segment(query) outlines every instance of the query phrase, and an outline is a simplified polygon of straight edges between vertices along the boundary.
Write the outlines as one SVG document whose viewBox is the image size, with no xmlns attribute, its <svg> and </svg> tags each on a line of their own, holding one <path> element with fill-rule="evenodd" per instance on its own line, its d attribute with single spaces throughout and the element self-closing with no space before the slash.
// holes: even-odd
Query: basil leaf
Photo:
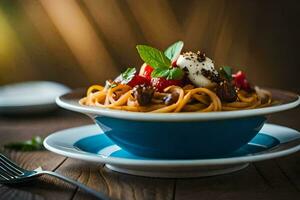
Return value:
<svg viewBox="0 0 300 200">
<path fill-rule="evenodd" d="M 119 83 L 126 84 L 131 81 L 133 77 L 134 77 L 136 73 L 136 69 L 134 68 L 127 68 L 126 71 L 125 71 L 118 76 L 114 81 L 114 82 Z M 112 84 L 109 86 L 111 87 L 114 85 Z"/>
<path fill-rule="evenodd" d="M 183 70 L 181 68 L 175 67 L 177 68 L 173 68 L 169 69 L 169 76 L 168 74 L 167 79 L 176 80 L 178 80 L 182 78 L 184 74 Z"/>
<path fill-rule="evenodd" d="M 153 67 L 154 69 L 152 73 L 151 74 L 152 77 L 158 78 L 162 77 L 167 79 L 169 80 L 180 79 L 183 77 L 184 73 L 182 69 L 178 68 L 172 68 L 171 65 L 171 61 L 172 59 L 176 59 L 179 55 L 183 47 L 183 43 L 182 41 L 178 41 L 167 48 L 167 49 L 164 53 L 159 50 L 149 46 L 143 45 L 137 45 L 136 47 L 140 56 L 144 62 Z"/>
<path fill-rule="evenodd" d="M 134 76 L 136 72 L 136 69 L 134 68 L 127 68 L 125 72 L 122 73 L 122 77 L 125 81 L 126 80 L 130 79 L 131 80 Z"/>
<path fill-rule="evenodd" d="M 167 48 L 164 53 L 171 61 L 175 61 L 180 54 L 184 44 L 182 41 L 178 41 Z"/>
<path fill-rule="evenodd" d="M 43 144 L 43 139 L 41 137 L 37 136 L 35 137 L 34 137 L 30 140 L 18 142 L 15 142 L 4 145 L 4 147 L 10 149 L 14 150 L 27 151 L 31 151 L 42 150 L 44 149 Z"/>
<path fill-rule="evenodd" d="M 157 68 L 152 71 L 151 76 L 155 78 L 166 78 L 168 80 L 178 80 L 182 78 L 184 74 L 183 70 L 179 68 L 175 68 L 163 69 Z"/>
<path fill-rule="evenodd" d="M 157 49 L 149 46 L 143 45 L 137 45 L 136 47 L 140 56 L 143 61 L 154 68 L 164 68 L 166 69 L 170 67 L 171 65 L 171 60 L 167 57 L 164 54 L 164 53 Z"/>
<path fill-rule="evenodd" d="M 158 69 L 154 69 L 151 74 L 152 77 L 156 78 L 163 77 L 167 77 L 169 74 L 169 69 L 164 69 L 156 68 Z"/>
<path fill-rule="evenodd" d="M 232 68 L 228 66 L 223 66 L 220 70 L 220 74 L 225 78 L 230 81 L 232 80 Z"/>
</svg>

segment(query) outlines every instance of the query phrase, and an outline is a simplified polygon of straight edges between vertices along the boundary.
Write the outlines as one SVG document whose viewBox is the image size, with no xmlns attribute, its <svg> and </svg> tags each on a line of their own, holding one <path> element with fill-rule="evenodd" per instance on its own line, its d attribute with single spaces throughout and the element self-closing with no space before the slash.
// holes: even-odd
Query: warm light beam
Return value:
<svg viewBox="0 0 300 200">
<path fill-rule="evenodd" d="M 107 51 L 102 41 L 98 37 L 82 11 L 76 1 L 68 0 L 61 1 L 59 0 L 40 0 L 43 6 L 55 25 L 62 36 L 87 75 L 92 82 L 96 82 L 102 81 L 114 75 L 116 75 L 117 71 L 111 57 Z"/>
</svg>

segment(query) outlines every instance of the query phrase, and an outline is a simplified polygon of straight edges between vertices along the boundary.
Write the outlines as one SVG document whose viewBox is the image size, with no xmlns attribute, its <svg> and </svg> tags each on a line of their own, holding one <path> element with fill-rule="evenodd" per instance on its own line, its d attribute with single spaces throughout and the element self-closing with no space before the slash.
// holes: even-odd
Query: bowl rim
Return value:
<svg viewBox="0 0 300 200">
<path fill-rule="evenodd" d="M 85 114 L 91 116 L 102 116 L 114 118 L 127 120 L 142 121 L 162 121 L 166 122 L 179 121 L 206 121 L 219 120 L 250 117 L 261 116 L 271 114 L 291 109 L 297 107 L 300 103 L 300 96 L 294 93 L 285 91 L 272 89 L 273 90 L 282 93 L 286 94 L 287 96 L 291 96 L 296 99 L 286 103 L 285 103 L 268 107 L 259 108 L 244 110 L 228 111 L 224 111 L 201 113 L 192 112 L 174 113 L 154 113 L 136 112 L 119 110 L 115 110 L 107 108 L 101 108 L 94 106 L 84 106 L 79 104 L 78 101 L 80 99 L 66 99 L 66 97 L 81 90 L 77 89 L 56 98 L 57 105 L 65 109 Z"/>
</svg>

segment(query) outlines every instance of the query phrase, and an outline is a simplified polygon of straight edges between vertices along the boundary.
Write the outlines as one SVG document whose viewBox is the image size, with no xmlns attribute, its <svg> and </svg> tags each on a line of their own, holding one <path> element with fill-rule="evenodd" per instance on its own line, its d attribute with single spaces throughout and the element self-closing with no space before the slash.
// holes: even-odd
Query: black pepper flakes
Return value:
<svg viewBox="0 0 300 200">
<path fill-rule="evenodd" d="M 206 59 L 205 53 L 203 52 L 198 51 L 197 54 L 197 60 L 200 62 L 204 62 Z"/>
<path fill-rule="evenodd" d="M 187 74 L 189 74 L 189 71 L 187 67 L 185 66 L 183 69 L 183 71 Z"/>
<path fill-rule="evenodd" d="M 222 79 L 219 75 L 220 74 L 217 74 L 209 70 L 202 68 L 201 70 L 201 74 L 205 77 L 212 81 L 212 82 L 219 83 L 223 80 Z"/>
</svg>

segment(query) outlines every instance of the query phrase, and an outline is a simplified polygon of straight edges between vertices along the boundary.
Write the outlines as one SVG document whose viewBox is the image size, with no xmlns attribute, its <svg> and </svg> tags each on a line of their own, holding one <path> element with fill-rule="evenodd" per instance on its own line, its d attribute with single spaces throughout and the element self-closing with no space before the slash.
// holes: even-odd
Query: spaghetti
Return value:
<svg viewBox="0 0 300 200">
<path fill-rule="evenodd" d="M 140 106 L 133 96 L 133 89 L 129 86 L 124 84 L 120 84 L 112 88 L 106 88 L 99 85 L 92 85 L 87 91 L 87 95 L 78 102 L 82 105 L 93 106 L 105 108 L 138 112 L 168 113 L 175 112 L 203 112 L 224 111 L 228 111 L 248 109 L 258 108 L 268 106 L 272 104 L 271 94 L 267 91 L 258 88 L 251 93 L 241 90 L 237 91 L 238 97 L 236 101 L 228 103 L 222 102 L 215 92 L 215 88 L 210 88 L 210 89 L 201 87 L 195 88 L 190 85 L 184 87 L 172 86 L 165 88 L 163 92 L 155 92 L 151 100 L 151 104 L 146 106 Z M 167 106 L 163 100 L 169 95 L 177 96 L 177 100 L 173 103 Z M 260 93 L 264 93 L 264 95 L 257 95 Z"/>
</svg>

